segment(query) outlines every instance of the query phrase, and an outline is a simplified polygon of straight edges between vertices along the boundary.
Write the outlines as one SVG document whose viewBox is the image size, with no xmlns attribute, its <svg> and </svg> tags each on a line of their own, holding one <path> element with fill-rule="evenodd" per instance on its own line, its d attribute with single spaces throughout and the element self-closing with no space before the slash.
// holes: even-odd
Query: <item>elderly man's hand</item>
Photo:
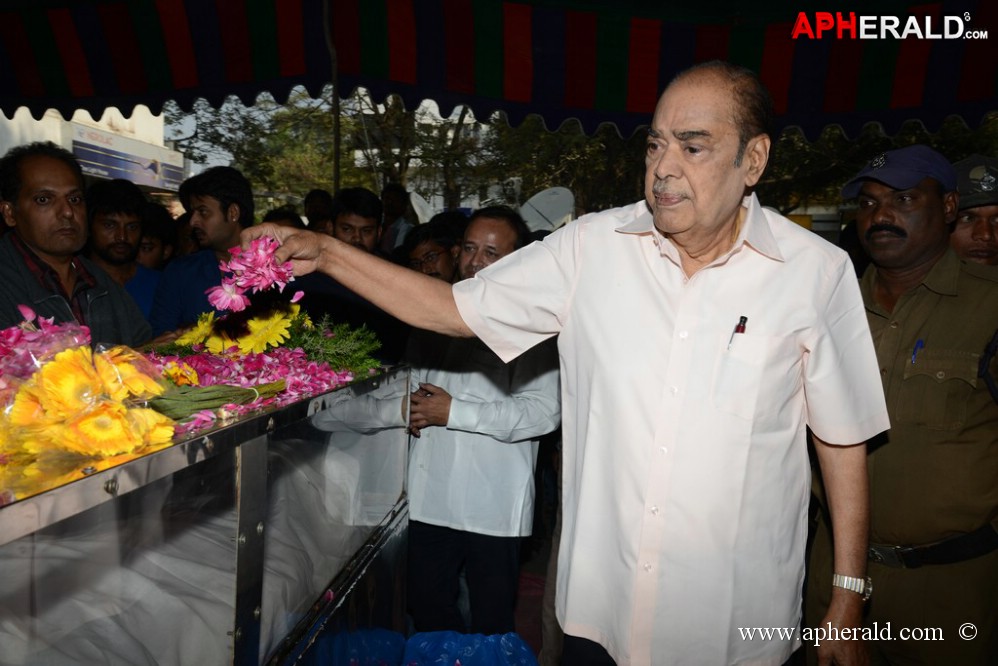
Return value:
<svg viewBox="0 0 998 666">
<path fill-rule="evenodd" d="M 282 246 L 275 252 L 275 259 L 279 262 L 291 261 L 294 275 L 299 276 L 320 270 L 322 257 L 325 245 L 334 242 L 330 236 L 286 226 L 265 223 L 244 229 L 241 234 L 241 245 L 245 250 L 253 240 L 268 236 L 278 241 Z"/>
<path fill-rule="evenodd" d="M 417 430 L 433 425 L 446 426 L 448 422 L 452 396 L 441 387 L 426 383 L 420 383 L 419 389 L 410 395 L 410 425 Z"/>
<path fill-rule="evenodd" d="M 827 613 L 819 626 L 824 627 L 830 626 L 839 633 L 839 640 L 824 639 L 817 649 L 819 666 L 867 666 L 869 662 L 869 653 L 865 642 L 857 636 L 847 639 L 842 639 L 843 630 L 854 631 L 862 628 L 863 603 L 860 596 L 854 592 L 833 588 L 833 597 Z"/>
</svg>

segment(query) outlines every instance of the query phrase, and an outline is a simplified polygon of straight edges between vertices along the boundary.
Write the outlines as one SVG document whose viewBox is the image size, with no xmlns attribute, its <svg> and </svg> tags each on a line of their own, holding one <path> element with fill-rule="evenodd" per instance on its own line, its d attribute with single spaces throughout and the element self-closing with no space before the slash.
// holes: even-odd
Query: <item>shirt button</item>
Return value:
<svg viewBox="0 0 998 666">
<path fill-rule="evenodd" d="M 663 454 L 667 454 L 668 450 L 667 447 L 663 446 L 661 447 L 660 448 L 660 452 Z"/>
<path fill-rule="evenodd" d="M 672 395 L 677 395 L 679 391 L 678 387 L 672 385 L 669 389 Z"/>
<path fill-rule="evenodd" d="M 658 515 L 659 513 L 659 508 L 656 506 L 652 506 L 650 510 L 651 514 L 654 515 Z"/>
<path fill-rule="evenodd" d="M 939 371 L 935 374 L 936 378 L 941 380 L 945 378 L 945 372 L 943 371 Z"/>
<path fill-rule="evenodd" d="M 684 331 L 679 332 L 679 338 L 684 340 L 688 338 L 688 331 Z"/>
<path fill-rule="evenodd" d="M 899 326 L 899 322 L 895 321 L 893 321 L 890 323 L 890 327 L 893 329 L 897 329 Z"/>
<path fill-rule="evenodd" d="M 643 568 L 645 572 L 651 572 L 653 568 L 651 564 L 647 563 L 643 565 Z"/>
</svg>

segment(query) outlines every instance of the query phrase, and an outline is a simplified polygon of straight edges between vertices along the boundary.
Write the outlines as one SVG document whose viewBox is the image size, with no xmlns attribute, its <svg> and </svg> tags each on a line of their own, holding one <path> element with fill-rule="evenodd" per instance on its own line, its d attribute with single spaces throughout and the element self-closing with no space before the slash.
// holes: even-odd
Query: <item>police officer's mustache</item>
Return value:
<svg viewBox="0 0 998 666">
<path fill-rule="evenodd" d="M 872 224 L 865 234 L 865 239 L 870 240 L 874 234 L 881 232 L 889 233 L 897 236 L 901 238 L 907 238 L 907 233 L 904 229 L 888 224 Z"/>
</svg>

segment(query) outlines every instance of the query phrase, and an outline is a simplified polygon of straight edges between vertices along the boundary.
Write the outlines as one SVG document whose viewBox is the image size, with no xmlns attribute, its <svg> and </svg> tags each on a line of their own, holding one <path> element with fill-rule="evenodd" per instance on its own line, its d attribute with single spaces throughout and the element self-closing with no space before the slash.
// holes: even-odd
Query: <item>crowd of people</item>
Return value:
<svg viewBox="0 0 998 666">
<path fill-rule="evenodd" d="M 413 442 L 410 454 L 409 607 L 417 631 L 512 632 L 521 539 L 532 532 L 537 438 L 560 428 L 563 440 L 560 540 L 550 584 L 563 642 L 544 646 L 546 664 L 784 664 L 802 646 L 812 663 L 998 664 L 998 158 L 976 155 L 953 164 L 931 147 L 915 145 L 876 155 L 842 190 L 843 201 L 855 201 L 855 234 L 869 265 L 858 275 L 849 254 L 765 207 L 753 192 L 769 160 L 771 109 L 768 93 L 750 71 L 714 61 L 683 72 L 664 90 L 651 121 L 645 156 L 645 200 L 582 217 L 536 242 L 515 209 L 488 206 L 470 215 L 447 211 L 418 226 L 407 216 L 405 188 L 316 190 L 304 196 L 305 221 L 292 209 L 269 211 L 257 225 L 251 185 L 234 167 L 213 167 L 184 181 L 179 192 L 188 228 L 126 181 L 97 182 L 88 189 L 73 155 L 48 143 L 16 147 L 0 159 L 0 208 L 7 231 L 0 244 L 0 327 L 19 323 L 21 303 L 43 316 L 90 325 L 94 341 L 134 345 L 173 339 L 211 307 L 204 290 L 221 282 L 218 265 L 234 247 L 267 234 L 281 243 L 277 259 L 293 261 L 305 310 L 376 330 L 385 363 L 407 362 L 413 369 L 410 391 L 352 410 L 350 428 L 408 428 Z M 315 420 L 320 427 L 338 428 L 346 416 L 330 412 Z M 941 631 L 937 640 L 905 639 L 904 630 Z M 798 627 L 763 639 L 745 632 Z M 469 610 L 458 605 L 464 575 Z"/>
</svg>

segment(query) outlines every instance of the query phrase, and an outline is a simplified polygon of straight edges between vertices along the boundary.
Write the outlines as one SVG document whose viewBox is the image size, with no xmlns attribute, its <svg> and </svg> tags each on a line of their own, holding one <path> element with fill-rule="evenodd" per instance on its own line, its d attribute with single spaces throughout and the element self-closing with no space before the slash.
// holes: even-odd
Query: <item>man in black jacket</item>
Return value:
<svg viewBox="0 0 998 666">
<path fill-rule="evenodd" d="M 10 327 L 24 319 L 17 305 L 26 305 L 42 317 L 52 317 L 57 323 L 75 321 L 90 327 L 92 342 L 137 346 L 151 339 L 151 330 L 131 296 L 102 270 L 79 254 L 87 239 L 87 221 L 82 170 L 72 154 L 49 142 L 14 147 L 0 161 L 0 214 L 10 230 L 0 240 L 0 327 Z"/>
</svg>

